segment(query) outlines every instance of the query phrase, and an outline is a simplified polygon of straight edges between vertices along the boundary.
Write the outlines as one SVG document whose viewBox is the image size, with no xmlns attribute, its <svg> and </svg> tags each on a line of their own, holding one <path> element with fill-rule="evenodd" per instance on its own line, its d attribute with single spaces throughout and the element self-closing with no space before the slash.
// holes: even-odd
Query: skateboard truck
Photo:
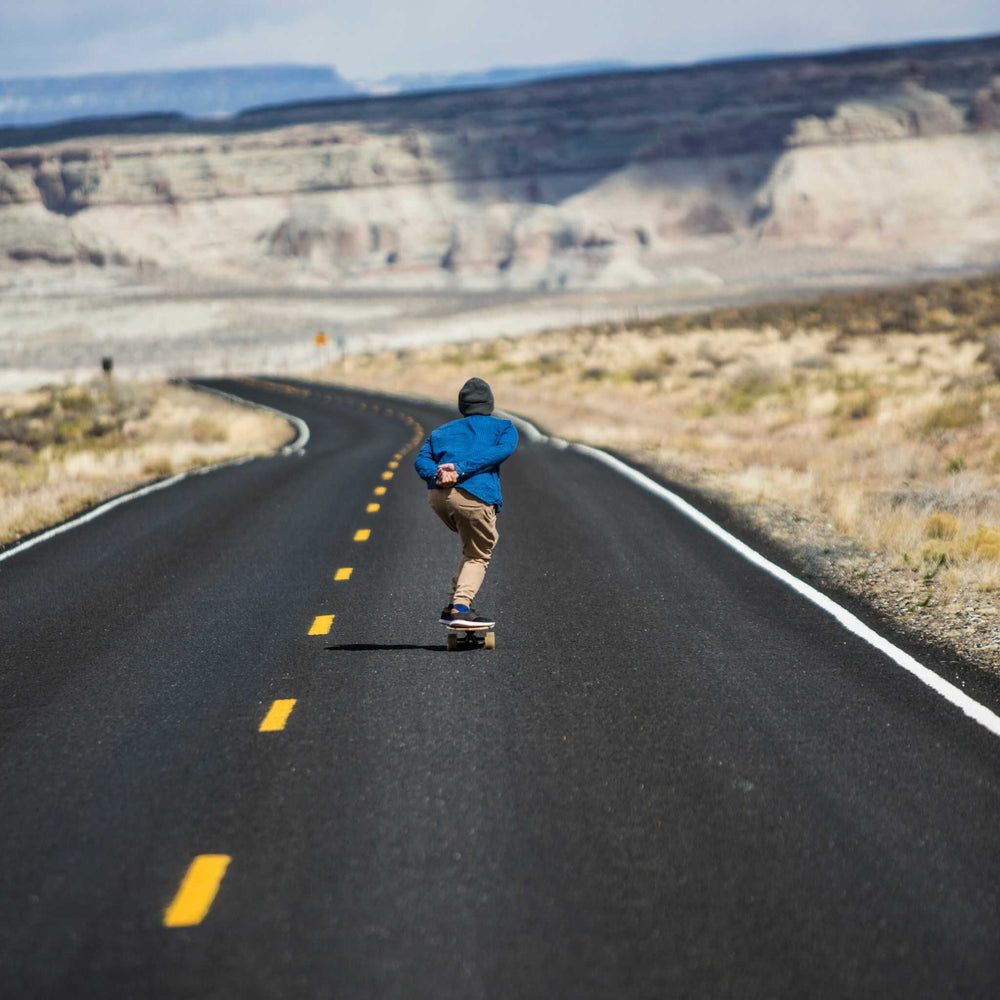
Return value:
<svg viewBox="0 0 1000 1000">
<path fill-rule="evenodd" d="M 491 627 L 475 628 L 449 626 L 447 628 L 446 646 L 448 651 L 454 651 L 483 648 L 491 650 L 495 648 L 495 633 Z"/>
</svg>

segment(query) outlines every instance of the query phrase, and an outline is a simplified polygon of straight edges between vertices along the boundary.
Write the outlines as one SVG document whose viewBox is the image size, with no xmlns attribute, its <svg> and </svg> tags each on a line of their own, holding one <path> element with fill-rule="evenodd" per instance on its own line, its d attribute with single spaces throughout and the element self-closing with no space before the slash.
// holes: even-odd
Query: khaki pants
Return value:
<svg viewBox="0 0 1000 1000">
<path fill-rule="evenodd" d="M 471 607 L 474 598 L 481 586 L 495 546 L 499 537 L 496 526 L 496 510 L 457 487 L 429 489 L 429 496 L 431 508 L 451 530 L 459 534 L 462 544 L 462 557 L 451 583 L 450 603 Z"/>
</svg>

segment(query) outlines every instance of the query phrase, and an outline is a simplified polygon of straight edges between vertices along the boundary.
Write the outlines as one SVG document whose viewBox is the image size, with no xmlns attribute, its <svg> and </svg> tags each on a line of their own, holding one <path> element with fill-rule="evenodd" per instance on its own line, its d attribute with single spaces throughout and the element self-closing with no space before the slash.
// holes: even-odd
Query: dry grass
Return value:
<svg viewBox="0 0 1000 1000">
<path fill-rule="evenodd" d="M 155 383 L 142 384 L 100 381 L 86 386 L 49 387 L 30 393 L 0 397 L 0 543 L 8 543 L 73 515 L 126 490 L 174 473 L 244 455 L 272 453 L 292 436 L 287 422 L 270 414 L 240 407 L 221 399 L 182 387 Z"/>
<path fill-rule="evenodd" d="M 627 452 L 678 481 L 707 490 L 743 510 L 750 519 L 797 550 L 832 582 L 849 587 L 936 638 L 946 638 L 978 661 L 1000 670 L 1000 542 L 1000 331 L 1000 277 L 733 310 L 626 325 L 574 329 L 530 337 L 348 359 L 323 374 L 335 381 L 412 392 L 451 401 L 465 378 L 475 373 L 489 380 L 502 407 L 522 413 L 558 435 Z"/>
</svg>

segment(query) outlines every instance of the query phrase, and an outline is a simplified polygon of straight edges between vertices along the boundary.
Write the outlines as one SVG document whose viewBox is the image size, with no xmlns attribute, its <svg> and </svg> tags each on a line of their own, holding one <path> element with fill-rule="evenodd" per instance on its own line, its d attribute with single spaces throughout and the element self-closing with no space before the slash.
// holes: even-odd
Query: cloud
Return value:
<svg viewBox="0 0 1000 1000">
<path fill-rule="evenodd" d="M 621 0 L 613 5 L 605 0 L 428 0 L 370 0 L 366 3 L 323 0 L 176 0 L 156 6 L 121 0 L 52 0 L 0 10 L 0 37 L 5 39 L 0 76 L 111 71 L 283 62 L 334 64 L 348 77 L 373 78 L 393 72 L 454 71 L 498 65 L 525 65 L 614 57 L 654 64 L 749 52 L 806 50 L 927 37 L 985 33 L 999 28 L 995 0 L 892 0 L 841 0 L 837 4 L 809 5 L 795 0 Z"/>
</svg>

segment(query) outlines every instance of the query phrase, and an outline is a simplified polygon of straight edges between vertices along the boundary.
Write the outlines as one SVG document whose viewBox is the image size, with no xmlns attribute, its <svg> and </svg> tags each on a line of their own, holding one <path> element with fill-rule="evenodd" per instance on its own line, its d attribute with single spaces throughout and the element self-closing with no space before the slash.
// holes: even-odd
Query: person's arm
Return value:
<svg viewBox="0 0 1000 1000">
<path fill-rule="evenodd" d="M 434 458 L 431 443 L 432 438 L 428 437 L 421 448 L 416 457 L 414 464 L 417 474 L 429 485 L 435 485 L 438 469 L 438 465 Z"/>
<path fill-rule="evenodd" d="M 513 453 L 518 443 L 518 432 L 512 423 L 508 422 L 501 431 L 495 444 L 488 447 L 478 454 L 474 461 L 462 461 L 455 464 L 459 482 L 471 476 L 497 466 Z"/>
</svg>

